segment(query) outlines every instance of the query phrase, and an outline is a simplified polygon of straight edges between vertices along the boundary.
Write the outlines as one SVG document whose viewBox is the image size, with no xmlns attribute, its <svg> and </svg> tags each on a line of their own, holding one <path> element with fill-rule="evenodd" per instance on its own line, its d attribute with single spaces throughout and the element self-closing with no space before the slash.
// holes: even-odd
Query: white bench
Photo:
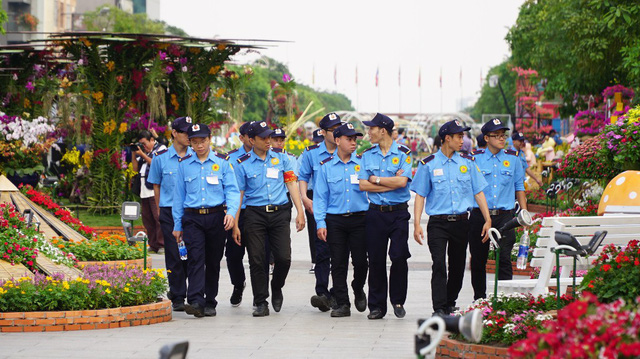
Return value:
<svg viewBox="0 0 640 359">
<path fill-rule="evenodd" d="M 535 296 L 548 293 L 549 286 L 557 286 L 557 279 L 551 279 L 556 263 L 556 254 L 550 250 L 558 246 L 554 238 L 555 231 L 561 231 L 571 233 L 583 245 L 587 245 L 594 233 L 602 230 L 608 232 L 602 243 L 593 255 L 577 262 L 576 270 L 587 269 L 591 268 L 593 262 L 598 256 L 604 246 L 608 244 L 623 246 L 633 239 L 640 239 L 640 215 L 615 214 L 617 215 L 574 217 L 548 217 L 543 219 L 539 235 L 530 265 L 535 268 L 540 268 L 539 279 L 525 279 L 503 280 L 498 281 L 498 291 L 508 293 L 518 292 L 531 293 Z M 560 289 L 561 293 L 566 292 L 567 287 L 573 284 L 573 278 L 569 275 L 573 269 L 574 261 L 573 257 L 561 255 L 560 259 L 561 273 Z M 494 282 L 490 282 L 487 287 L 493 291 Z M 582 278 L 576 278 L 576 284 L 579 284 Z"/>
</svg>

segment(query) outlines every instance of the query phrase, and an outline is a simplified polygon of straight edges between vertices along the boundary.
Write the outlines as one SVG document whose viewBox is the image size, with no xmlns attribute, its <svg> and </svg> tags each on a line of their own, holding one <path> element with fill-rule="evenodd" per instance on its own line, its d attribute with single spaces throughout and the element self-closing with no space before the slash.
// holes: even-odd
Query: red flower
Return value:
<svg viewBox="0 0 640 359">
<path fill-rule="evenodd" d="M 602 270 L 605 272 L 606 272 L 611 269 L 611 265 L 607 264 L 606 264 L 602 266 Z"/>
</svg>

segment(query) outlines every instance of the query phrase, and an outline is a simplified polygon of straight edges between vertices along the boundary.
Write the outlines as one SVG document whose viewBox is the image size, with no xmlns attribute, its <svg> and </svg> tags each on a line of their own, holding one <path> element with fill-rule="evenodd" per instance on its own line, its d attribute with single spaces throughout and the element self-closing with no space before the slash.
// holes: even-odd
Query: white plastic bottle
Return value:
<svg viewBox="0 0 640 359">
<path fill-rule="evenodd" d="M 187 249 L 183 240 L 180 240 L 178 243 L 178 247 L 181 260 L 187 260 Z"/>
<path fill-rule="evenodd" d="M 526 269 L 527 263 L 530 240 L 527 229 L 525 229 L 522 235 L 520 240 L 517 261 L 517 265 L 516 265 L 518 269 Z"/>
</svg>

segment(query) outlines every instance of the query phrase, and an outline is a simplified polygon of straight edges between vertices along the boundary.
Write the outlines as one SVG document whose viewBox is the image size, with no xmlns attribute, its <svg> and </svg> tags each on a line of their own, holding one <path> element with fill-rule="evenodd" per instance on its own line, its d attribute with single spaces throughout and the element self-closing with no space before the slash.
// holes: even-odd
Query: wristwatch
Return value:
<svg viewBox="0 0 640 359">
<path fill-rule="evenodd" d="M 376 179 L 376 185 L 380 185 L 380 178 L 379 175 Z"/>
</svg>

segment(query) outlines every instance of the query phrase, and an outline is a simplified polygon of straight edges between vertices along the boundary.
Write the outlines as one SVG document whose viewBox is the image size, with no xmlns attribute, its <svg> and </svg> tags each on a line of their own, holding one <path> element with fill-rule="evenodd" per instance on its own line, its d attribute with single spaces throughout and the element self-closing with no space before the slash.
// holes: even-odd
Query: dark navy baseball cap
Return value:
<svg viewBox="0 0 640 359">
<path fill-rule="evenodd" d="M 525 138 L 523 133 L 521 132 L 514 132 L 512 136 L 512 140 L 517 141 L 525 141 Z"/>
<path fill-rule="evenodd" d="M 246 135 L 249 127 L 251 123 L 255 122 L 253 121 L 249 122 L 246 122 L 244 123 L 240 126 L 239 131 L 240 135 Z"/>
<path fill-rule="evenodd" d="M 371 121 L 363 121 L 363 124 L 370 127 L 381 127 L 387 129 L 390 135 L 392 133 L 394 125 L 394 121 L 392 119 L 385 115 L 378 113 L 376 113 L 376 114 L 372 119 Z"/>
<path fill-rule="evenodd" d="M 195 124 L 191 126 L 190 126 L 187 131 L 188 137 L 189 139 L 199 137 L 208 137 L 212 134 L 208 126 L 203 124 Z"/>
<path fill-rule="evenodd" d="M 273 135 L 272 133 L 271 137 L 278 137 L 285 138 L 286 136 L 285 131 L 279 128 L 277 128 L 273 130 Z"/>
<path fill-rule="evenodd" d="M 481 129 L 482 133 L 486 135 L 490 133 L 491 132 L 493 132 L 501 130 L 509 130 L 509 128 L 502 123 L 498 118 L 494 118 L 484 124 Z"/>
<path fill-rule="evenodd" d="M 324 137 L 321 132 L 323 130 L 319 129 L 317 129 L 313 131 L 313 136 L 312 141 L 318 143 L 324 141 Z"/>
<path fill-rule="evenodd" d="M 341 120 L 339 116 L 335 113 L 329 113 L 323 117 L 319 123 L 319 127 L 322 129 L 326 130 L 336 125 L 341 124 Z"/>
<path fill-rule="evenodd" d="M 464 125 L 459 119 L 455 119 L 445 123 L 440 128 L 438 133 L 441 138 L 443 142 L 446 135 L 451 135 L 462 132 L 467 131 L 471 129 L 470 127 L 464 127 Z"/>
<path fill-rule="evenodd" d="M 481 134 L 476 137 L 477 142 L 477 146 L 479 147 L 483 147 L 483 148 L 487 146 L 487 142 L 484 140 L 484 136 L 485 135 Z"/>
<path fill-rule="evenodd" d="M 363 134 L 356 131 L 351 123 L 347 123 L 340 126 L 335 129 L 333 133 L 335 139 L 336 138 L 343 136 L 363 136 Z"/>
<path fill-rule="evenodd" d="M 252 122 L 249 126 L 247 131 L 247 135 L 251 138 L 253 138 L 257 136 L 262 138 L 266 138 L 271 136 L 274 132 L 271 128 L 270 130 L 265 121 L 260 121 L 258 122 Z"/>
<path fill-rule="evenodd" d="M 184 117 L 180 117 L 175 119 L 172 123 L 172 129 L 177 131 L 186 132 L 193 123 L 192 119 L 188 116 Z"/>
</svg>

